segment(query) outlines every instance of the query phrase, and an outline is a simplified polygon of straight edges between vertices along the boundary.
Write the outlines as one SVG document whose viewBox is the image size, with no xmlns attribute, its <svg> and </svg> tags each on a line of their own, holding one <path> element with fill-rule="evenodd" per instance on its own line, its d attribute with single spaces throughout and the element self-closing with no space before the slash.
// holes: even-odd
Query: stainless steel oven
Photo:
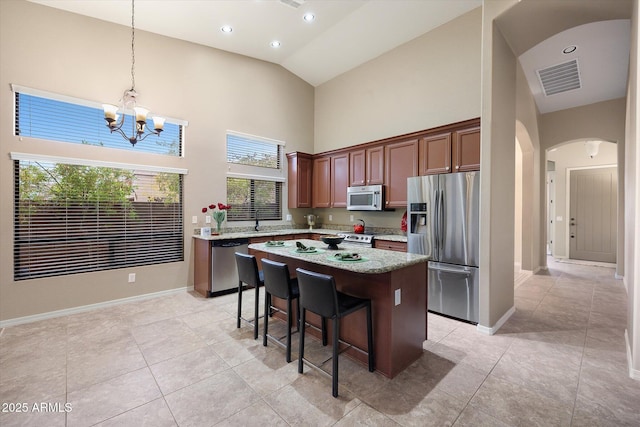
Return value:
<svg viewBox="0 0 640 427">
<path fill-rule="evenodd" d="M 344 238 L 342 244 L 343 246 L 354 247 L 362 246 L 367 247 L 373 247 L 374 236 L 370 234 L 345 233 L 337 233 L 337 235 Z"/>
</svg>

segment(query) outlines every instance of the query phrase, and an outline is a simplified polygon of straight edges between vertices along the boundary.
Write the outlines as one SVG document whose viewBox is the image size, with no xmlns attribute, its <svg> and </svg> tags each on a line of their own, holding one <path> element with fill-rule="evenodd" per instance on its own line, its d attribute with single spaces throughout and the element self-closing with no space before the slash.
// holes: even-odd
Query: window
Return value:
<svg viewBox="0 0 640 427">
<path fill-rule="evenodd" d="M 110 148 L 127 149 L 133 149 L 139 152 L 144 152 L 175 156 L 181 156 L 185 122 L 173 119 L 167 119 L 162 133 L 158 136 L 151 135 L 143 141 L 138 142 L 134 147 L 118 133 L 110 133 L 104 118 L 104 113 L 100 104 L 74 98 L 49 93 L 12 85 L 15 95 L 15 135 L 24 136 L 54 141 L 80 144 L 97 145 Z M 123 129 L 131 129 L 133 118 L 131 114 L 126 114 Z"/>
<path fill-rule="evenodd" d="M 229 171 L 227 175 L 227 201 L 232 207 L 227 214 L 227 221 L 242 221 L 256 219 L 256 215 L 260 220 L 282 220 L 282 182 L 284 182 L 282 163 L 283 142 L 265 138 L 228 131 L 227 136 L 227 160 Z"/>
<path fill-rule="evenodd" d="M 257 214 L 260 220 L 282 220 L 281 197 L 282 182 L 269 181 L 240 178 L 227 178 L 227 193 L 228 203 L 233 207 L 228 212 L 228 221 L 235 221 L 255 219 Z"/>
<path fill-rule="evenodd" d="M 129 168 L 119 164 L 108 167 L 74 163 L 61 158 L 57 159 L 12 153 L 14 164 L 14 195 L 15 199 L 14 230 L 14 280 L 20 280 L 172 262 L 183 261 L 182 171 Z"/>
</svg>

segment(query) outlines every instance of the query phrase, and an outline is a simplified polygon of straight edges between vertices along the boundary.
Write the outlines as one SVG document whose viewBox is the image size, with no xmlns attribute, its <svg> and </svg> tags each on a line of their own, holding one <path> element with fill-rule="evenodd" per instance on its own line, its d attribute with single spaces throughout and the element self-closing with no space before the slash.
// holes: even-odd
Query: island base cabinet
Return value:
<svg viewBox="0 0 640 427">
<path fill-rule="evenodd" d="M 273 254 L 267 254 L 269 259 L 288 264 L 291 275 L 295 277 L 297 267 L 320 273 L 332 275 L 335 279 L 338 290 L 348 294 L 372 300 L 372 312 L 375 365 L 377 371 L 389 378 L 393 378 L 421 357 L 423 353 L 423 343 L 426 339 L 427 267 L 426 263 L 416 264 L 386 273 L 374 274 L 361 274 L 291 259 Z M 363 309 L 340 319 L 340 339 L 345 342 L 362 350 L 367 351 L 366 324 L 366 314 Z M 367 365 L 367 354 L 342 344 L 348 357 L 361 362 L 365 370 Z M 319 329 L 308 328 L 307 333 L 320 338 L 320 317 L 308 311 L 307 322 Z M 274 306 L 286 310 L 285 301 L 273 298 Z M 332 338 L 332 322 L 327 320 L 329 346 Z M 396 305 L 396 290 L 400 292 L 400 303 Z M 273 316 L 285 318 L 278 313 Z"/>
</svg>

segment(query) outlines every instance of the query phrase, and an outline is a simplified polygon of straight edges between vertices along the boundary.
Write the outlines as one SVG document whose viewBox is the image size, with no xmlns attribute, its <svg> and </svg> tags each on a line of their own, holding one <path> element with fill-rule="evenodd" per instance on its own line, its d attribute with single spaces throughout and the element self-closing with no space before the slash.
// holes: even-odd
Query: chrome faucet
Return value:
<svg viewBox="0 0 640 427">
<path fill-rule="evenodd" d="M 257 231 L 259 231 L 260 226 L 259 223 L 259 212 L 257 209 L 255 212 L 255 220 L 256 218 L 254 230 Z"/>
</svg>

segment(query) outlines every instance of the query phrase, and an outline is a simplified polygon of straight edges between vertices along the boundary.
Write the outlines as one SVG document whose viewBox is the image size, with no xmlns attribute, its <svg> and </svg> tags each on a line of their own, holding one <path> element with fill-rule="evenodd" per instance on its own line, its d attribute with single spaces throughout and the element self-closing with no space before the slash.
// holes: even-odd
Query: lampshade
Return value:
<svg viewBox="0 0 640 427">
<path fill-rule="evenodd" d="M 585 141 L 585 148 L 587 155 L 591 158 L 593 158 L 598 154 L 599 150 L 599 146 L 601 143 L 601 141 L 588 140 L 590 141 Z"/>
</svg>

